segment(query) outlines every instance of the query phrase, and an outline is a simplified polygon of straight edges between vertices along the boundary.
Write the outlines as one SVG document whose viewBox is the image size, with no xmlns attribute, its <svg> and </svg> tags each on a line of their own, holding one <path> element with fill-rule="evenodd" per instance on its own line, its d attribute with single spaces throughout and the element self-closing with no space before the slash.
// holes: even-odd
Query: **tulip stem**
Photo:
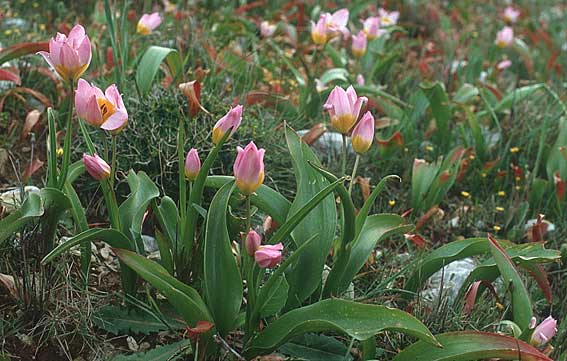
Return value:
<svg viewBox="0 0 567 361">
<path fill-rule="evenodd" d="M 74 82 L 70 80 L 69 86 L 70 92 L 68 104 L 68 109 L 66 129 L 65 134 L 63 154 L 62 168 L 59 179 L 58 184 L 58 189 L 62 189 L 66 181 L 70 159 L 70 150 L 73 130 L 72 125 L 73 110 L 74 100 Z"/>
<path fill-rule="evenodd" d="M 112 156 L 111 165 L 111 170 L 110 179 L 109 177 L 110 188 L 113 188 L 115 179 L 117 162 L 116 157 L 117 159 L 117 142 L 116 140 L 117 136 L 113 134 L 112 136 L 111 147 L 112 147 L 111 151 L 112 153 L 111 158 Z"/>
<path fill-rule="evenodd" d="M 349 195 L 351 195 L 352 191 L 352 189 L 358 166 L 359 166 L 360 156 L 358 153 L 356 156 L 355 162 L 352 173 L 348 190 Z"/>
<path fill-rule="evenodd" d="M 246 228 L 247 232 L 251 230 L 251 197 L 249 194 L 246 199 Z"/>
<path fill-rule="evenodd" d="M 342 134 L 342 143 L 341 162 L 341 176 L 344 176 L 346 172 L 346 158 L 347 148 L 346 135 Z"/>
</svg>

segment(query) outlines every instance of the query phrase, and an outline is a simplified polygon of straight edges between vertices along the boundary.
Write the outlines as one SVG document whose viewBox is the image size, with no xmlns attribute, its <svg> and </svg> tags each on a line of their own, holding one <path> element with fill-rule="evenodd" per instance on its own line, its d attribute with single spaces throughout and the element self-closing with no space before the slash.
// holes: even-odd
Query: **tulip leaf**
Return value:
<svg viewBox="0 0 567 361">
<path fill-rule="evenodd" d="M 420 321 L 404 311 L 379 305 L 364 304 L 338 299 L 327 299 L 311 305 L 302 307 L 288 312 L 270 324 L 254 338 L 245 350 L 245 356 L 250 359 L 260 354 L 264 354 L 276 349 L 287 341 L 303 334 L 317 332 L 340 332 L 360 341 L 365 340 L 380 332 L 388 330 L 397 331 L 416 337 L 426 342 L 437 345 L 436 339 Z"/>
<path fill-rule="evenodd" d="M 156 229 L 155 235 L 156 243 L 157 243 L 160 256 L 160 260 L 162 265 L 170 274 L 174 275 L 174 265 L 172 252 L 175 248 L 171 247 L 171 243 L 169 241 L 164 235 L 163 233 Z"/>
<path fill-rule="evenodd" d="M 489 246 L 486 238 L 471 238 L 463 240 L 454 241 L 436 249 L 427 254 L 422 260 L 418 262 L 416 269 L 406 282 L 405 289 L 414 293 L 418 291 L 423 283 L 432 275 L 446 265 L 456 260 L 462 259 L 467 257 L 489 253 Z M 408 297 L 408 294 L 404 294 L 404 297 Z"/>
<path fill-rule="evenodd" d="M 271 216 L 278 224 L 282 224 L 285 222 L 291 203 L 277 191 L 265 185 L 261 185 L 251 197 L 251 203 Z M 218 188 L 235 179 L 231 176 L 208 176 L 205 182 L 205 186 L 218 189 Z"/>
<path fill-rule="evenodd" d="M 188 325 L 193 326 L 199 321 L 211 321 L 211 317 L 207 308 L 201 297 L 196 290 L 170 275 L 167 270 L 157 263 L 129 250 L 115 248 L 114 251 L 119 258 L 123 262 L 140 276 L 163 294 L 168 300 L 173 307 Z"/>
<path fill-rule="evenodd" d="M 508 286 L 508 282 L 511 283 L 512 308 L 513 320 L 522 330 L 526 330 L 530 322 L 533 313 L 530 296 L 523 281 L 515 267 L 510 257 L 496 239 L 495 239 L 490 235 L 488 236 L 491 252 L 499 269 L 506 286 Z"/>
<path fill-rule="evenodd" d="M 437 140 L 436 144 L 440 144 L 442 152 L 446 152 L 449 148 L 451 138 L 450 133 L 449 123 L 452 117 L 452 113 L 449 102 L 449 98 L 442 82 L 436 82 L 431 84 L 422 84 L 421 88 L 429 101 L 431 112 L 436 122 L 436 136 Z"/>
<path fill-rule="evenodd" d="M 159 196 L 159 190 L 147 174 L 141 171 L 137 173 L 131 170 L 127 179 L 131 192 L 130 196 L 119 206 L 120 222 L 120 226 L 123 233 L 136 243 L 138 254 L 144 251 L 141 235 L 142 224 L 145 213 L 151 201 Z"/>
<path fill-rule="evenodd" d="M 0 220 L 0 244 L 31 220 L 40 217 L 44 212 L 43 203 L 39 194 L 31 192 L 30 191 L 19 209 L 16 210 L 4 218 Z"/>
<path fill-rule="evenodd" d="M 164 196 L 158 204 L 155 198 L 152 202 L 152 209 L 160 226 L 165 238 L 174 249 L 178 249 L 177 240 L 178 242 L 179 226 L 179 212 L 176 204 L 170 197 Z"/>
<path fill-rule="evenodd" d="M 263 318 L 274 315 L 280 311 L 284 306 L 287 300 L 289 286 L 285 278 L 286 277 L 282 275 L 277 278 L 272 286 L 265 296 L 264 303 L 259 315 Z"/>
<path fill-rule="evenodd" d="M 77 194 L 72 185 L 69 181 L 66 181 L 64 187 L 64 191 L 71 203 L 71 213 L 76 229 L 76 234 L 88 230 L 88 224 L 84 209 Z M 87 280 L 91 258 L 91 244 L 86 242 L 80 245 L 81 250 L 80 259 L 82 276 Z"/>
<path fill-rule="evenodd" d="M 136 72 L 136 82 L 141 95 L 143 96 L 147 95 L 156 76 L 162 62 L 166 60 L 168 66 L 172 77 L 175 78 L 182 73 L 182 60 L 177 50 L 170 48 L 155 46 L 151 46 L 146 50 L 139 63 Z"/>
<path fill-rule="evenodd" d="M 227 210 L 229 199 L 235 187 L 232 181 L 220 188 L 212 200 L 207 217 L 204 248 L 204 285 L 205 297 L 218 331 L 224 338 L 236 325 L 236 321 L 241 305 L 243 293 L 243 287 L 239 269 L 231 248 L 231 240 L 227 228 Z"/>
<path fill-rule="evenodd" d="M 440 334 L 435 336 L 443 347 L 439 348 L 433 346 L 423 341 L 419 341 L 406 348 L 395 357 L 393 361 L 475 361 L 481 359 L 516 360 L 520 359 L 523 361 L 553 361 L 536 348 L 526 343 L 515 338 L 494 333 L 471 331 L 462 331 Z"/>
<path fill-rule="evenodd" d="M 49 42 L 27 42 L 25 43 L 20 43 L 4 48 L 0 50 L 0 65 L 17 58 L 28 55 L 35 54 L 40 51 L 49 51 Z"/>
<path fill-rule="evenodd" d="M 312 294 L 321 285 L 321 273 L 335 235 L 337 217 L 334 197 L 330 194 L 293 229 L 292 236 L 297 247 L 315 235 L 319 235 L 302 254 L 286 276 L 290 287 L 290 291 L 286 308 L 292 307 L 292 303 L 296 306 Z M 312 198 L 312 197 L 330 184 L 327 179 L 309 165 L 308 160 L 316 165 L 320 164 L 313 152 L 290 127 L 286 125 L 285 134 L 296 177 L 297 187 L 296 196 L 289 210 L 288 219 L 300 211 Z"/>
<path fill-rule="evenodd" d="M 134 243 L 121 232 L 117 230 L 113 229 L 91 228 L 71 238 L 64 243 L 59 245 L 43 258 L 42 263 L 45 264 L 52 261 L 56 257 L 76 246 L 85 243 L 89 244 L 94 241 L 101 240 L 115 248 L 123 248 L 132 250 L 136 249 Z M 121 262 L 120 264 L 121 270 L 121 275 L 123 287 L 127 294 L 134 294 L 136 287 L 136 274 Z"/>
<path fill-rule="evenodd" d="M 345 345 L 338 340 L 329 336 L 314 334 L 307 334 L 297 337 L 278 348 L 277 352 L 291 357 L 292 360 L 301 360 L 312 361 L 316 360 L 335 361 L 352 361 L 353 359 Z"/>
<path fill-rule="evenodd" d="M 413 229 L 413 225 L 407 223 L 405 219 L 398 215 L 394 214 L 376 214 L 368 217 L 358 237 L 351 245 L 347 265 L 342 273 L 338 278 L 337 287 L 339 294 L 347 289 L 350 283 L 362 267 L 375 248 L 378 242 L 397 234 L 407 233 Z M 331 275 L 335 272 L 334 266 L 329 275 L 327 283 L 331 279 Z"/>
<path fill-rule="evenodd" d="M 539 264 L 545 263 L 556 262 L 560 260 L 561 256 L 559 251 L 553 250 L 545 249 L 543 243 L 532 243 L 522 244 L 506 247 L 506 252 L 515 264 L 524 269 L 535 273 L 531 275 L 537 279 L 544 276 L 537 269 Z M 501 275 L 494 258 L 490 257 L 474 269 L 467 277 L 462 286 L 456 299 L 461 299 L 468 288 L 474 281 L 483 280 L 494 281 Z M 550 301 L 551 294 L 545 290 L 543 285 L 541 285 L 545 295 Z M 480 287 L 477 297 L 481 295 L 484 287 Z M 538 283 L 542 282 L 541 279 Z"/>
<path fill-rule="evenodd" d="M 500 112 L 511 109 L 514 105 L 533 95 L 537 91 L 545 89 L 545 83 L 539 83 L 518 88 L 504 96 L 494 107 L 494 112 Z"/>
</svg>

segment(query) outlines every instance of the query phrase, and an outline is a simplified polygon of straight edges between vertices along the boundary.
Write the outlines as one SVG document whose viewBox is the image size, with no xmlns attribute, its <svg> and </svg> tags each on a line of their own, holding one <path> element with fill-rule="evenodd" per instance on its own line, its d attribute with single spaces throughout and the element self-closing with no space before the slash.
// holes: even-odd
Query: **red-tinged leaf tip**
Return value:
<svg viewBox="0 0 567 361">
<path fill-rule="evenodd" d="M 483 285 L 488 288 L 491 293 L 495 298 L 497 302 L 500 302 L 498 296 L 494 287 L 490 281 L 484 280 L 479 280 L 481 281 L 476 281 L 471 284 L 469 288 L 465 297 L 465 304 L 463 308 L 463 315 L 468 315 L 473 311 L 474 307 L 480 286 Z"/>
</svg>

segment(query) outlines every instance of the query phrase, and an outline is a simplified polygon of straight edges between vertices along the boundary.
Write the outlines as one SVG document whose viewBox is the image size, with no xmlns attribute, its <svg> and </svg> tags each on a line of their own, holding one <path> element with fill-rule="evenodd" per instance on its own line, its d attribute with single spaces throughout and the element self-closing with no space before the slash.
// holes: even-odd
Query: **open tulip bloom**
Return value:
<svg viewBox="0 0 567 361">
<path fill-rule="evenodd" d="M 554 337 L 557 332 L 557 321 L 553 317 L 549 316 L 536 327 L 535 328 L 532 334 L 530 342 L 533 345 L 538 346 L 542 346 L 546 344 L 550 339 Z M 533 320 L 535 321 L 535 317 Z"/>
<path fill-rule="evenodd" d="M 104 93 L 97 87 L 80 78 L 75 95 L 75 103 L 77 115 L 93 126 L 115 133 L 119 132 L 128 124 L 128 114 L 120 94 L 115 84 L 109 86 Z"/>
<path fill-rule="evenodd" d="M 498 47 L 503 48 L 507 47 L 511 45 L 512 45 L 514 38 L 514 33 L 512 28 L 507 26 L 498 32 L 496 38 L 495 43 Z"/>
<path fill-rule="evenodd" d="M 137 32 L 142 35 L 148 35 L 161 24 L 162 20 L 158 12 L 155 12 L 151 14 L 143 14 L 139 21 L 137 25 Z"/>
<path fill-rule="evenodd" d="M 343 134 L 347 134 L 351 129 L 358 119 L 362 106 L 367 101 L 367 97 L 361 97 L 357 96 L 356 92 L 351 85 L 346 91 L 339 86 L 335 86 L 324 105 L 324 109 L 328 111 L 330 117 L 331 125 L 338 131 Z"/>
<path fill-rule="evenodd" d="M 360 31 L 358 34 L 353 36 L 352 39 L 352 51 L 353 55 L 360 58 L 361 57 L 366 53 L 367 43 L 367 37 L 364 31 Z"/>
<path fill-rule="evenodd" d="M 88 36 L 87 36 L 83 27 L 77 24 L 72 29 L 67 36 L 58 32 L 55 38 L 50 39 L 49 44 L 49 52 L 42 51 L 38 52 L 57 73 L 64 81 L 75 81 L 85 72 L 89 65 L 92 57 L 91 44 Z"/>
</svg>

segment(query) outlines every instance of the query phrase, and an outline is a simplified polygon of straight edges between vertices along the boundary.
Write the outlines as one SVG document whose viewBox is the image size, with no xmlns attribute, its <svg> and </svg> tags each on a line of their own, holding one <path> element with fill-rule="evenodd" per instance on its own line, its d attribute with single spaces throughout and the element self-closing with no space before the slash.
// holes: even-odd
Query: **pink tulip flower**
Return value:
<svg viewBox="0 0 567 361">
<path fill-rule="evenodd" d="M 553 317 L 549 316 L 536 327 L 533 332 L 530 341 L 530 343 L 535 346 L 542 346 L 546 344 L 550 339 L 554 337 L 557 332 L 557 321 Z"/>
<path fill-rule="evenodd" d="M 366 53 L 367 43 L 367 37 L 364 31 L 360 31 L 358 34 L 352 37 L 352 51 L 353 55 L 360 58 L 361 57 Z"/>
<path fill-rule="evenodd" d="M 349 13 L 348 9 L 341 9 L 331 14 L 327 14 L 326 24 L 328 36 L 333 37 L 343 34 L 343 35 L 350 34 L 350 32 L 347 27 L 349 17 Z"/>
<path fill-rule="evenodd" d="M 498 47 L 503 48 L 507 47 L 511 45 L 512 45 L 514 38 L 514 33 L 512 28 L 507 26 L 498 32 L 496 38 L 495 43 Z"/>
<path fill-rule="evenodd" d="M 201 168 L 201 162 L 197 151 L 195 148 L 191 148 L 186 157 L 185 162 L 185 168 L 184 166 L 185 175 L 190 181 L 194 181 L 197 177 Z"/>
<path fill-rule="evenodd" d="M 354 89 L 351 85 L 346 91 L 339 86 L 335 86 L 324 105 L 324 109 L 328 111 L 330 117 L 331 125 L 338 131 L 343 134 L 347 134 L 356 122 L 357 121 L 363 104 L 367 102 L 367 97 L 358 97 Z"/>
<path fill-rule="evenodd" d="M 263 38 L 264 37 L 272 37 L 275 32 L 278 26 L 267 21 L 262 21 L 260 25 L 260 32 Z"/>
<path fill-rule="evenodd" d="M 230 109 L 225 116 L 218 120 L 213 129 L 212 140 L 215 145 L 219 143 L 227 131 L 231 129 L 231 132 L 229 137 L 233 135 L 241 124 L 243 108 L 242 104 L 235 107 Z"/>
<path fill-rule="evenodd" d="M 82 26 L 77 24 L 71 30 L 67 36 L 58 32 L 55 38 L 50 39 L 49 44 L 49 52 L 42 51 L 38 52 L 57 73 L 64 81 L 75 81 L 85 72 L 89 65 L 92 57 L 91 43 Z"/>
<path fill-rule="evenodd" d="M 511 6 L 507 6 L 504 11 L 502 17 L 503 15 L 503 19 L 508 23 L 512 23 L 510 24 L 516 23 L 520 15 L 520 11 L 516 10 L 515 8 Z"/>
<path fill-rule="evenodd" d="M 250 230 L 247 235 L 245 241 L 245 247 L 248 255 L 253 256 L 257 249 L 260 247 L 261 243 L 261 237 L 258 233 L 253 230 Z"/>
<path fill-rule="evenodd" d="M 102 158 L 100 158 L 97 154 L 91 155 L 84 153 L 83 156 L 83 163 L 88 173 L 95 179 L 100 181 L 110 178 L 111 168 Z"/>
<path fill-rule="evenodd" d="M 362 86 L 366 85 L 365 84 L 365 79 L 363 75 L 362 74 L 358 74 L 356 78 L 357 85 Z"/>
<path fill-rule="evenodd" d="M 264 166 L 263 159 L 265 151 L 264 149 L 258 149 L 254 143 L 250 142 L 244 149 L 237 147 L 237 156 L 233 168 L 236 185 L 243 194 L 248 195 L 253 193 L 263 184 L 264 178 Z"/>
<path fill-rule="evenodd" d="M 358 154 L 362 154 L 367 152 L 372 144 L 374 136 L 375 125 L 374 118 L 370 112 L 371 111 L 367 111 L 362 117 L 358 123 L 353 130 L 352 135 L 352 139 L 351 141 L 353 150 Z"/>
<path fill-rule="evenodd" d="M 263 245 L 259 247 L 254 254 L 255 260 L 259 267 L 264 268 L 273 268 L 281 261 L 283 246 L 282 242 L 274 245 Z"/>
<path fill-rule="evenodd" d="M 75 93 L 75 105 L 78 116 L 94 126 L 116 134 L 120 132 L 128 123 L 128 114 L 120 94 L 115 84 L 112 84 L 106 89 L 104 94 L 98 87 L 90 84 L 83 79 L 79 79 L 77 89 Z"/>
<path fill-rule="evenodd" d="M 311 36 L 314 43 L 318 45 L 324 45 L 328 41 L 327 30 L 327 19 L 329 14 L 322 14 L 316 23 L 312 21 L 311 24 Z"/>
<path fill-rule="evenodd" d="M 378 11 L 379 13 L 380 25 L 385 27 L 388 26 L 392 26 L 397 24 L 400 15 L 398 11 L 394 11 L 390 12 L 382 8 L 381 7 Z"/>
<path fill-rule="evenodd" d="M 161 24 L 162 20 L 158 12 L 155 12 L 151 14 L 143 14 L 139 21 L 137 25 L 137 33 L 144 35 L 148 35 L 156 28 Z"/>
<path fill-rule="evenodd" d="M 379 17 L 370 17 L 366 19 L 362 21 L 361 21 L 363 25 L 363 31 L 366 33 L 368 40 L 373 40 L 380 36 L 380 21 Z"/>
</svg>

